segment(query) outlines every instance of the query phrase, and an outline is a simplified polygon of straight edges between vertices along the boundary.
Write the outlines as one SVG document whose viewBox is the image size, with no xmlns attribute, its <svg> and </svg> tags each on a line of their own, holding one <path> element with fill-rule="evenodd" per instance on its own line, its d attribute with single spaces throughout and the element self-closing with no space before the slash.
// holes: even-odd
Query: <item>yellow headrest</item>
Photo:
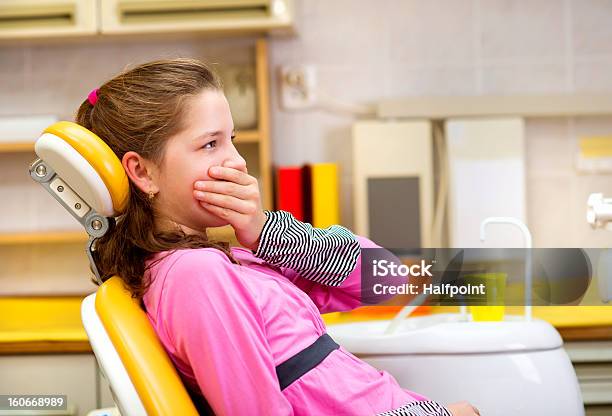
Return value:
<svg viewBox="0 0 612 416">
<path fill-rule="evenodd" d="M 120 161 L 110 147 L 93 132 L 78 124 L 66 121 L 60 121 L 46 128 L 44 132 L 52 134 L 64 140 L 78 152 L 92 167 L 98 174 L 106 186 L 111 197 L 114 210 L 118 215 L 125 210 L 127 204 L 129 193 L 129 185 L 127 176 Z"/>
<path fill-rule="evenodd" d="M 111 341 L 122 361 L 148 415 L 179 415 L 184 416 L 197 415 L 198 413 L 177 372 L 156 334 L 145 313 L 141 308 L 137 300 L 133 298 L 118 276 L 114 276 L 101 285 L 97 292 L 95 300 L 95 309 Z"/>
</svg>

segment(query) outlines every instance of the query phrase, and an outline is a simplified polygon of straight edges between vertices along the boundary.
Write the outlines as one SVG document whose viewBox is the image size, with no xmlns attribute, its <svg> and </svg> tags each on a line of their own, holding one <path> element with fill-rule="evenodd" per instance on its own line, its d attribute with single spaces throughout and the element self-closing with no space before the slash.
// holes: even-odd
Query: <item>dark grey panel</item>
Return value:
<svg viewBox="0 0 612 416">
<path fill-rule="evenodd" d="M 420 208 L 419 177 L 394 177 L 392 178 L 368 178 L 367 183 L 369 230 L 369 236 L 373 241 L 382 246 L 388 248 L 408 249 L 421 247 L 420 222 Z"/>
</svg>

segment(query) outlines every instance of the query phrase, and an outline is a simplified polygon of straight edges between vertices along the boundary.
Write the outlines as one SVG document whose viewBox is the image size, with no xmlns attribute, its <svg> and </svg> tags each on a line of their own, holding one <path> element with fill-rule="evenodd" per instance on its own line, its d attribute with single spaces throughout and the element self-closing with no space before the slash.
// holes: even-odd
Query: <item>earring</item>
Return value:
<svg viewBox="0 0 612 416">
<path fill-rule="evenodd" d="M 155 197 L 155 194 L 151 189 L 148 193 L 148 199 L 151 200 Z"/>
</svg>

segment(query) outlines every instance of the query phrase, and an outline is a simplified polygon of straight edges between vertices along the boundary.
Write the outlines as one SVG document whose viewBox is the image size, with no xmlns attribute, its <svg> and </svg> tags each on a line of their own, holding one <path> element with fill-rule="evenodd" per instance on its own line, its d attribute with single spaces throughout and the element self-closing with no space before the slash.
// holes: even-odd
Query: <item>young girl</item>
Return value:
<svg viewBox="0 0 612 416">
<path fill-rule="evenodd" d="M 257 180 L 248 174 L 247 165 L 232 143 L 235 135 L 230 109 L 217 76 L 198 60 L 175 59 L 149 62 L 122 73 L 90 93 L 79 109 L 75 120 L 101 137 L 120 159 L 130 181 L 129 206 L 112 231 L 97 244 L 96 261 L 103 279 L 119 274 L 135 296 L 142 300 L 150 321 L 201 412 L 222 415 L 383 415 L 469 416 L 479 412 L 464 401 L 447 407 L 400 387 L 391 375 L 366 364 L 329 338 L 320 313 L 350 310 L 360 306 L 360 248 L 379 246 L 339 225 L 320 230 L 297 220 L 287 212 L 264 211 L 261 207 Z M 242 248 L 228 248 L 226 243 L 208 241 L 205 228 L 232 224 Z"/>
</svg>

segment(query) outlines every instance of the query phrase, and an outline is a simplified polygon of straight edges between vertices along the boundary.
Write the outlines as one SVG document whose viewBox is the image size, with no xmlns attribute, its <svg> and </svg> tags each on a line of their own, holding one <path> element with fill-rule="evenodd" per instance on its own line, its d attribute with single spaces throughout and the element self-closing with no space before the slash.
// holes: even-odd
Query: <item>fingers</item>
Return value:
<svg viewBox="0 0 612 416">
<path fill-rule="evenodd" d="M 256 210 L 256 205 L 253 201 L 240 199 L 233 196 L 217 193 L 194 191 L 196 197 L 204 207 L 208 209 L 210 205 L 228 209 L 242 214 L 249 215 L 253 214 Z"/>
<path fill-rule="evenodd" d="M 454 416 L 480 416 L 480 412 L 477 408 L 466 401 L 454 403 L 448 405 L 447 408 Z"/>
<path fill-rule="evenodd" d="M 237 232 L 242 229 L 248 229 L 253 223 L 257 213 L 261 210 L 259 188 L 257 179 L 247 174 L 245 166 L 230 167 L 228 163 L 223 166 L 215 166 L 210 168 L 208 172 L 212 180 L 201 180 L 194 182 L 193 196 L 199 202 L 201 206 L 214 215 L 224 219 L 233 226 Z"/>
<path fill-rule="evenodd" d="M 248 185 L 253 184 L 256 179 L 246 173 L 246 172 L 232 168 L 223 166 L 215 166 L 210 168 L 208 172 L 210 177 L 220 180 L 224 180 L 236 183 L 242 185 Z"/>
<path fill-rule="evenodd" d="M 226 208 L 213 205 L 201 202 L 200 204 L 207 210 L 212 213 L 212 214 L 225 220 L 230 224 L 234 222 L 237 215 L 241 215 L 236 212 Z"/>
<path fill-rule="evenodd" d="M 214 215 L 218 217 L 223 219 L 233 226 L 236 230 L 240 230 L 248 225 L 253 214 L 244 214 L 228 208 L 203 202 L 200 202 L 201 206 L 208 211 Z"/>
<path fill-rule="evenodd" d="M 229 195 L 245 200 L 256 199 L 259 195 L 255 188 L 251 186 L 237 185 L 236 183 L 224 181 L 199 181 L 195 182 L 194 187 L 195 191 L 201 191 L 194 194 L 198 200 L 204 193 L 213 193 Z"/>
</svg>

